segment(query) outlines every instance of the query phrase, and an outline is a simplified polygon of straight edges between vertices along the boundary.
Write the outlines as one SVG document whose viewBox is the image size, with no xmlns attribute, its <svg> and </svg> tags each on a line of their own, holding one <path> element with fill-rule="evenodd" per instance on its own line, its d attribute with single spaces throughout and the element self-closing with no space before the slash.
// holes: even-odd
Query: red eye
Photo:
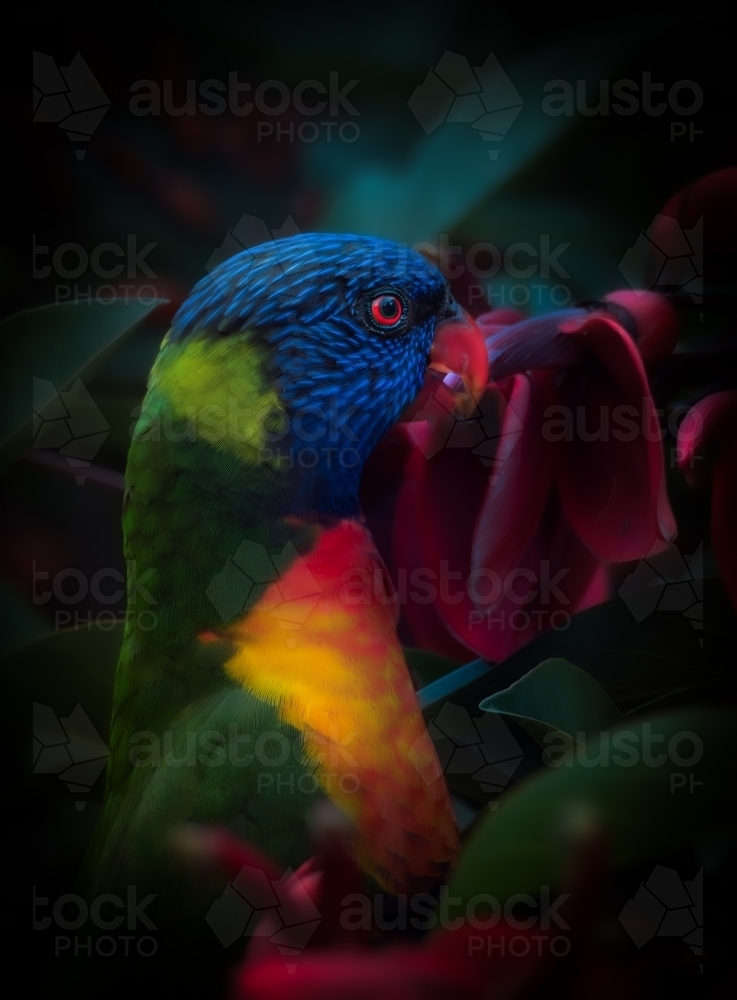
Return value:
<svg viewBox="0 0 737 1000">
<path fill-rule="evenodd" d="M 401 300 L 398 296 L 390 294 L 382 294 L 373 299 L 370 304 L 370 309 L 371 317 L 376 324 L 382 327 L 388 328 L 396 326 L 402 318 L 403 314 L 403 304 Z"/>
</svg>

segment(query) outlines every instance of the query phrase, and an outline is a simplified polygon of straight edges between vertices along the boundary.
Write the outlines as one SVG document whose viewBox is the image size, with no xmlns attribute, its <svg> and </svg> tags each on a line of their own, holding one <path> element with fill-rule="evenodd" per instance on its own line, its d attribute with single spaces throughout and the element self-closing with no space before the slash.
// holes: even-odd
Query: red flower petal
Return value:
<svg viewBox="0 0 737 1000">
<path fill-rule="evenodd" d="M 492 471 L 473 535 L 471 571 L 492 570 L 501 577 L 505 577 L 518 566 L 537 528 L 546 503 L 553 474 L 552 449 L 541 433 L 544 400 L 542 379 L 521 375 L 513 378 Z M 503 590 L 497 599 L 487 605 L 490 611 L 504 602 Z"/>
<path fill-rule="evenodd" d="M 596 557 L 604 561 L 617 562 L 641 558 L 661 539 L 671 540 L 675 534 L 675 522 L 665 495 L 661 434 L 642 361 L 632 339 L 615 321 L 595 312 L 584 319 L 562 324 L 561 329 L 590 351 L 588 362 L 566 375 L 555 392 L 566 424 L 562 433 L 549 429 L 557 438 L 556 474 L 564 511 L 574 529 Z"/>
<path fill-rule="evenodd" d="M 418 443 L 406 467 L 406 478 L 398 498 L 393 548 L 397 573 L 404 575 L 398 583 L 404 617 L 417 644 L 457 658 L 467 658 L 467 653 L 439 622 L 435 611 L 446 619 L 441 604 L 462 601 L 461 620 L 472 610 L 464 590 L 469 572 L 474 527 L 488 482 L 489 469 L 471 449 L 484 443 L 484 429 L 478 421 L 460 421 L 453 414 L 437 416 L 434 429 L 429 429 L 424 423 L 410 427 Z M 480 406 L 490 419 L 497 412 L 497 395 L 491 390 L 482 399 Z"/>
<path fill-rule="evenodd" d="M 641 356 L 646 363 L 659 360 L 671 354 L 675 347 L 678 339 L 678 318 L 675 308 L 665 297 L 651 291 L 642 291 L 622 290 L 605 295 L 605 302 L 609 302 L 624 309 L 631 318 L 636 332 L 636 342 Z"/>
<path fill-rule="evenodd" d="M 537 948 L 532 930 L 511 929 L 502 923 L 484 931 L 465 924 L 458 929 L 443 931 L 419 946 L 402 945 L 380 949 L 359 949 L 334 953 L 313 951 L 290 960 L 272 958 L 255 963 L 246 962 L 235 984 L 235 996 L 244 1000 L 327 1000 L 448 1000 L 476 1000 L 489 995 L 500 996 L 520 995 L 544 970 L 549 960 L 549 951 Z"/>
<path fill-rule="evenodd" d="M 716 440 L 731 432 L 737 434 L 737 391 L 729 390 L 716 393 L 706 397 L 692 407 L 682 421 L 678 431 L 677 450 L 679 466 L 683 471 L 692 466 L 695 457 L 707 443 Z"/>
<path fill-rule="evenodd" d="M 697 455 L 708 443 L 724 440 L 725 444 L 714 462 L 712 490 L 711 534 L 715 554 L 722 578 L 733 605 L 737 608 L 737 521 L 734 516 L 737 505 L 737 391 L 731 390 L 715 393 L 705 398 L 690 409 L 679 428 L 677 450 L 680 469 L 686 473 L 690 470 Z"/>
<path fill-rule="evenodd" d="M 608 597 L 600 576 L 602 565 L 581 541 L 562 514 L 558 497 L 554 489 L 549 495 L 545 510 L 528 547 L 513 569 L 501 578 L 502 598 L 487 615 L 470 616 L 468 629 L 463 637 L 470 647 L 489 659 L 502 660 L 541 633 L 552 628 L 560 631 L 568 626 L 571 615 Z M 598 580 L 599 585 L 594 591 L 593 584 Z"/>
</svg>

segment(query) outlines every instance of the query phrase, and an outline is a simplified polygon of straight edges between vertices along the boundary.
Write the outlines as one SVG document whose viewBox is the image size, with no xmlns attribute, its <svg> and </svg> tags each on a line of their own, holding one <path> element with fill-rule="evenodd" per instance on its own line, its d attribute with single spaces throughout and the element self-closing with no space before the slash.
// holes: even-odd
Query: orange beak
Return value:
<svg viewBox="0 0 737 1000">
<path fill-rule="evenodd" d="M 431 347 L 429 368 L 442 373 L 457 375 L 465 390 L 455 390 L 456 407 L 464 417 L 470 417 L 475 411 L 478 401 L 486 388 L 489 377 L 489 365 L 485 340 L 483 335 L 474 321 L 465 311 L 459 310 L 459 315 L 438 323 Z"/>
</svg>

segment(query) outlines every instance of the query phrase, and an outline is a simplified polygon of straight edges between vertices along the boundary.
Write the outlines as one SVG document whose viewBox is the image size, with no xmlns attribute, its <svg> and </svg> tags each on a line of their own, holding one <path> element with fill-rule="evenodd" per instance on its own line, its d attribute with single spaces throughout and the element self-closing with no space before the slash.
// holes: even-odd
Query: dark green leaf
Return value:
<svg viewBox="0 0 737 1000">
<path fill-rule="evenodd" d="M 70 303 L 40 307 L 15 314 L 0 323 L 0 334 L 8 352 L 8 363 L 3 368 L 5 375 L 2 388 L 3 404 L 0 426 L 0 467 L 5 468 L 34 444 L 31 424 L 35 412 L 53 402 L 55 394 L 67 389 L 72 381 L 81 376 L 89 377 L 108 355 L 120 338 L 165 300 L 157 299 L 150 303 L 114 301 L 106 306 L 98 302 Z"/>
<path fill-rule="evenodd" d="M 467 901 L 477 893 L 491 893 L 501 904 L 516 893 L 539 892 L 541 887 L 559 885 L 565 880 L 583 828 L 602 830 L 608 844 L 609 860 L 615 868 L 666 856 L 729 827 L 733 797 L 733 745 L 737 714 L 732 710 L 699 708 L 665 713 L 602 734 L 600 739 L 577 749 L 569 763 L 538 772 L 501 797 L 497 811 L 487 816 L 468 840 L 450 886 L 450 895 Z"/>
<path fill-rule="evenodd" d="M 24 728 L 30 717 L 32 700 L 49 705 L 59 714 L 67 714 L 79 703 L 103 737 L 107 738 L 111 710 L 114 675 L 123 635 L 123 623 L 118 623 L 112 628 L 95 625 L 66 629 L 47 634 L 20 647 L 3 657 L 0 661 L 4 682 L 19 710 Z"/>
<path fill-rule="evenodd" d="M 579 742 L 620 720 L 622 714 L 601 686 L 589 674 L 561 658 L 552 658 L 543 662 L 507 688 L 483 700 L 480 705 L 482 710 L 516 718 L 540 743 L 552 731 L 563 732 Z"/>
<path fill-rule="evenodd" d="M 723 697 L 734 676 L 733 650 L 737 626 L 737 616 L 719 579 L 695 581 L 702 589 L 704 615 L 708 628 L 697 630 L 690 619 L 680 612 L 654 611 L 638 621 L 620 597 L 573 616 L 567 629 L 546 632 L 470 682 L 460 671 L 445 677 L 444 697 L 473 711 L 482 700 L 507 688 L 549 658 L 565 658 L 595 679 L 624 715 L 648 705 L 680 704 L 708 697 Z M 661 591 L 655 588 L 653 608 Z"/>
</svg>

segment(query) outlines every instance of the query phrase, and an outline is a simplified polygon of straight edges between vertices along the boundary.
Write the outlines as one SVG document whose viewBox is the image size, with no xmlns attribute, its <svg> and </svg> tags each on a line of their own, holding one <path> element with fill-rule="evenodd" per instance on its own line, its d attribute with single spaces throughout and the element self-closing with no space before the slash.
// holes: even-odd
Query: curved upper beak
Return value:
<svg viewBox="0 0 737 1000">
<path fill-rule="evenodd" d="M 438 323 L 430 350 L 429 368 L 447 374 L 456 375 L 462 382 L 466 392 L 456 392 L 456 407 L 466 416 L 470 416 L 487 385 L 489 376 L 489 365 L 486 345 L 483 334 L 473 319 L 459 307 L 455 315 Z"/>
</svg>

